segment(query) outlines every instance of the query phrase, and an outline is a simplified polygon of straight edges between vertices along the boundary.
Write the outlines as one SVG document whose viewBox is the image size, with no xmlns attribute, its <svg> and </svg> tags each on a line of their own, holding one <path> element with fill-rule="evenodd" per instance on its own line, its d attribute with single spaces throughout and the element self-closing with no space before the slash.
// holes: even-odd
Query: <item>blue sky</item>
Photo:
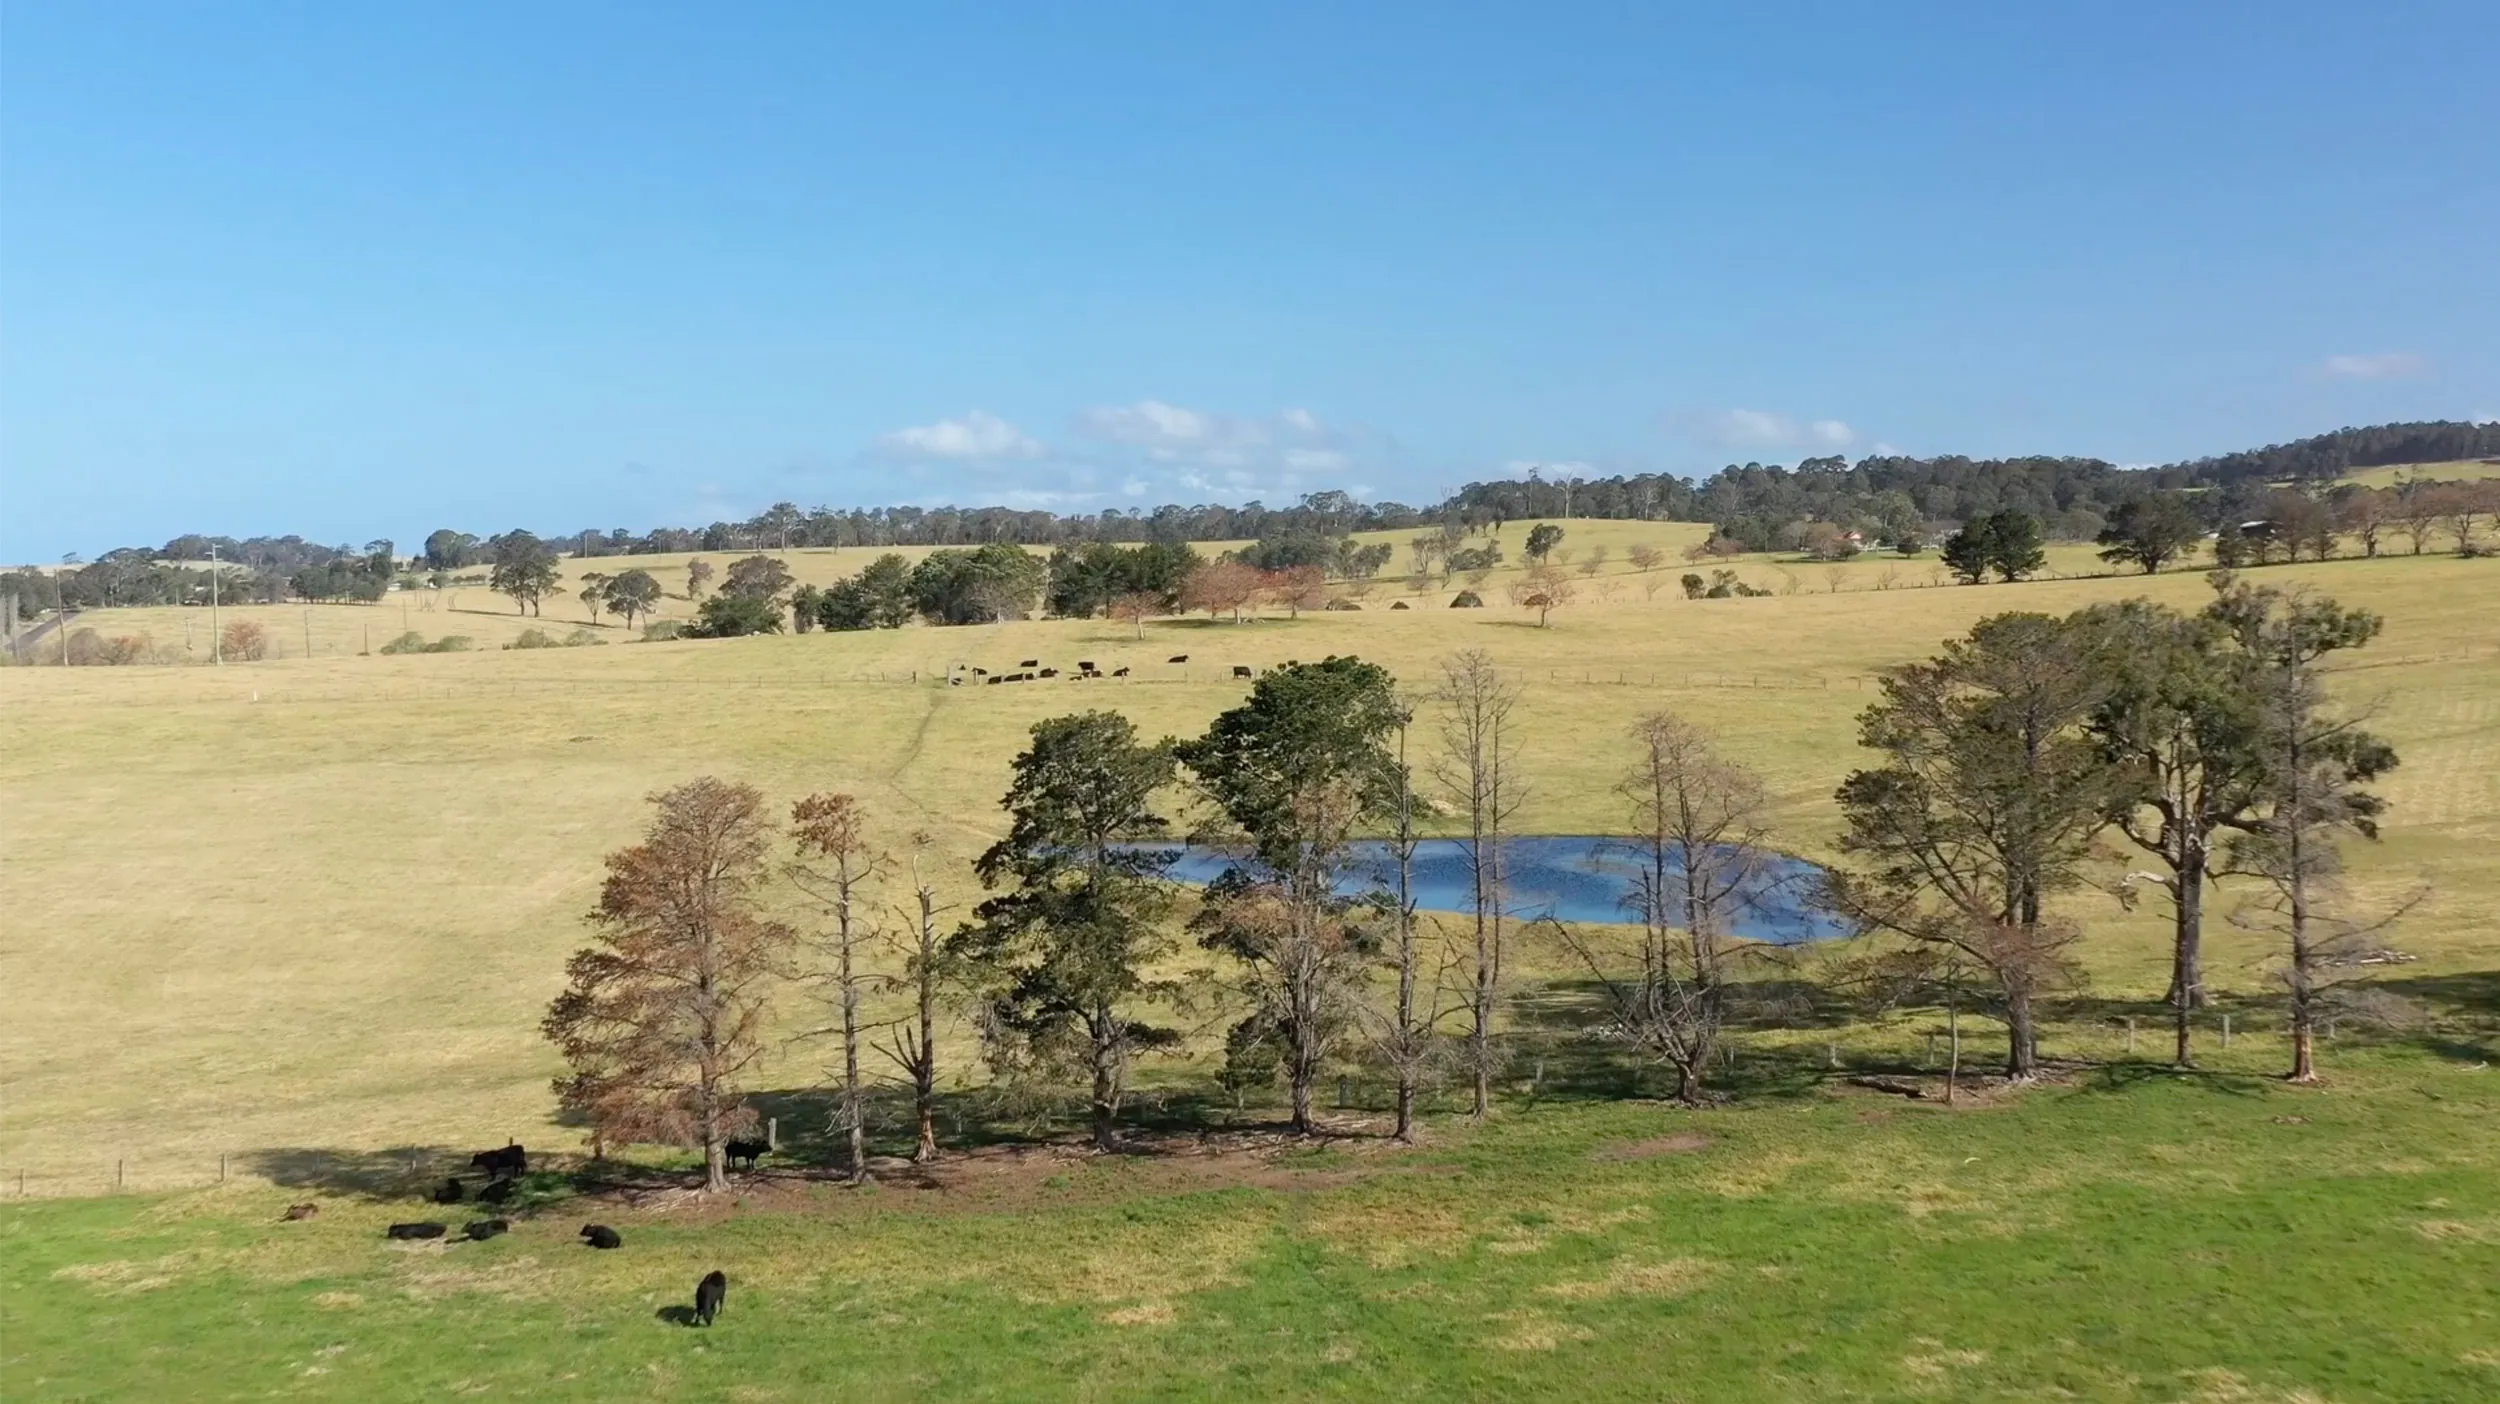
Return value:
<svg viewBox="0 0 2500 1404">
<path fill-rule="evenodd" d="M 1459 5 L 152 5 L 16 0 L 0 30 L 0 560 L 49 558 L 197 530 L 412 542 L 426 531 L 696 523 L 770 504 L 1012 501 L 1076 509 L 1348 489 L 1411 501 L 1537 462 L 1583 472 L 1684 471 L 1822 452 L 2064 452 L 2154 462 L 2380 420 L 2500 415 L 2500 5 L 2463 4 Z"/>
</svg>

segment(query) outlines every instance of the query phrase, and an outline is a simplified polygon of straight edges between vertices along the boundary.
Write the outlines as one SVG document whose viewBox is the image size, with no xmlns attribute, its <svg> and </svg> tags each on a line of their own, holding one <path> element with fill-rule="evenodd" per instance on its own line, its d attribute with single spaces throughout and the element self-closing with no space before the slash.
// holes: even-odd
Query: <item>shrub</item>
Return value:
<svg viewBox="0 0 2500 1404">
<path fill-rule="evenodd" d="M 670 619 L 657 621 L 645 626 L 642 636 L 644 641 L 665 641 L 677 639 L 682 636 L 684 624 L 681 620 Z"/>
<path fill-rule="evenodd" d="M 1704 597 L 1708 588 L 1707 583 L 1701 575 L 1694 573 L 1686 573 L 1680 577 L 1680 585 L 1688 599 L 1699 599 Z"/>
<path fill-rule="evenodd" d="M 558 641 L 553 637 L 537 627 L 525 630 L 511 642 L 503 646 L 506 650 L 523 649 L 542 649 L 558 647 Z"/>
<path fill-rule="evenodd" d="M 1342 612 L 1347 611 L 1359 611 L 1364 607 L 1353 600 L 1342 598 L 1336 598 L 1328 601 L 1324 607 L 1326 610 Z"/>
<path fill-rule="evenodd" d="M 248 620 L 238 620 L 226 625 L 221 633 L 220 655 L 228 661 L 260 661 L 267 657 L 269 645 L 267 631 L 261 624 Z"/>
<path fill-rule="evenodd" d="M 474 645 L 474 641 L 469 636 L 447 636 L 424 647 L 423 651 L 427 653 L 448 653 L 470 651 Z"/>
<path fill-rule="evenodd" d="M 1401 611 L 1409 609 L 1407 602 L 1401 600 L 1393 602 L 1389 607 L 1392 610 L 1396 610 Z"/>
<path fill-rule="evenodd" d="M 420 653 L 426 650 L 426 641 L 419 632 L 411 630 L 382 645 L 377 651 L 384 655 L 394 655 Z"/>
<path fill-rule="evenodd" d="M 589 628 L 576 628 L 564 637 L 562 641 L 563 647 L 604 646 L 607 640 Z"/>
<path fill-rule="evenodd" d="M 1452 600 L 1450 608 L 1483 608 L 1483 602 L 1480 596 L 1474 589 L 1460 591 Z"/>
</svg>

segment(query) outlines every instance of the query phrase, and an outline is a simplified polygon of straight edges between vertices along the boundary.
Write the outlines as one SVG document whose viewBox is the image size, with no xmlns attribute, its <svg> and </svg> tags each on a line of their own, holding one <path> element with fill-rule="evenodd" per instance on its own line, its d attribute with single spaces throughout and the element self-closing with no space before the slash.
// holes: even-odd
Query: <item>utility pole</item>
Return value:
<svg viewBox="0 0 2500 1404">
<path fill-rule="evenodd" d="M 219 599 L 217 547 L 213 541 L 211 547 L 210 574 L 212 621 L 212 657 L 215 665 L 222 666 L 222 638 L 219 628 Z"/>
</svg>

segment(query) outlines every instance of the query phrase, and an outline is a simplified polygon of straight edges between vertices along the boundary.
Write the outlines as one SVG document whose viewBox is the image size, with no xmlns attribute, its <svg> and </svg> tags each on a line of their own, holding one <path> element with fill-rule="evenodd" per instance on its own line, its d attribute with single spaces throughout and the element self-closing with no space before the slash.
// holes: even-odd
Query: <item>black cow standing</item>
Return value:
<svg viewBox="0 0 2500 1404">
<path fill-rule="evenodd" d="M 612 1227 L 593 1224 L 584 1226 L 579 1234 L 593 1249 L 615 1249 L 621 1247 L 621 1236 Z"/>
<path fill-rule="evenodd" d="M 694 1319 L 698 1325 L 710 1327 L 725 1303 L 727 1280 L 724 1273 L 714 1269 L 701 1279 L 695 1292 Z"/>
<path fill-rule="evenodd" d="M 501 1148 L 474 1153 L 471 1160 L 471 1167 L 485 1172 L 497 1179 L 516 1177 L 526 1172 L 527 1162 L 525 1148 L 516 1143 Z"/>
<path fill-rule="evenodd" d="M 734 1139 L 727 1142 L 724 1148 L 725 1158 L 732 1162 L 744 1160 L 749 1171 L 755 1170 L 758 1158 L 772 1149 L 766 1141 Z"/>
</svg>

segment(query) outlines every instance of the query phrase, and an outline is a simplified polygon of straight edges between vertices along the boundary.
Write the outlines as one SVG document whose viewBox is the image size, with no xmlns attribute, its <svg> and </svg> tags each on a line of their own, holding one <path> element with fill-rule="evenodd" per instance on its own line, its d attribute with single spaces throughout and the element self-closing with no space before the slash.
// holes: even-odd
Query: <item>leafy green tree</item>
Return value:
<svg viewBox="0 0 2500 1404">
<path fill-rule="evenodd" d="M 648 570 L 632 569 L 620 573 L 606 582 L 602 594 L 609 609 L 623 616 L 629 629 L 635 627 L 638 620 L 649 615 L 662 597 L 662 588 L 659 581 Z"/>
<path fill-rule="evenodd" d="M 2144 574 L 2155 574 L 2170 562 L 2192 553 L 2204 535 L 2203 523 L 2185 496 L 2172 492 L 2159 492 L 2121 504 L 2097 537 L 2100 560 L 2139 567 Z"/>
<path fill-rule="evenodd" d="M 792 593 L 789 606 L 793 631 L 802 634 L 809 632 L 814 628 L 821 614 L 824 591 L 813 585 L 801 585 Z"/>
<path fill-rule="evenodd" d="M 465 568 L 473 563 L 479 540 L 471 534 L 444 528 L 430 533 L 424 545 L 424 561 L 430 571 L 451 571 Z"/>
<path fill-rule="evenodd" d="M 1553 522 L 1541 522 L 1529 531 L 1524 548 L 1527 558 L 1534 562 L 1542 562 L 1562 540 L 1565 534 L 1564 528 Z"/>
<path fill-rule="evenodd" d="M 1836 795 L 1846 824 L 1840 847 L 1856 864 L 1835 868 L 1826 880 L 1827 901 L 1865 929 L 1891 932 L 1948 959 L 1965 960 L 1991 976 L 2009 1030 L 2008 1076 L 2025 1080 L 2037 1074 L 2034 1002 L 2079 974 L 2071 951 L 2080 930 L 2047 910 L 2053 896 L 2080 884 L 2093 837 L 2105 825 L 2124 780 L 2107 764 L 2087 729 L 2109 686 L 2081 631 L 2048 616 L 2016 613 L 1985 618 L 1933 660 L 1888 670 L 1881 682 L 1883 698 L 1860 716 L 1860 743 L 1884 755 L 1883 765 L 1849 774 Z"/>
<path fill-rule="evenodd" d="M 1026 617 L 1035 607 L 1048 580 L 1045 562 L 1019 546 L 994 542 L 972 550 L 939 550 L 924 558 L 911 573 L 915 609 L 925 617 L 940 624 L 971 624 Z"/>
<path fill-rule="evenodd" d="M 698 608 L 696 619 L 683 630 L 684 636 L 698 638 L 725 638 L 782 632 L 784 615 L 778 605 L 768 599 L 722 593 L 704 601 Z"/>
<path fill-rule="evenodd" d="M 2009 509 L 1992 514 L 1989 520 L 1989 563 L 2007 583 L 2020 581 L 2037 572 L 2045 565 L 2045 553 L 2040 520 L 2028 513 Z"/>
<path fill-rule="evenodd" d="M 1178 745 L 1175 753 L 1245 845 L 1253 862 L 1234 866 L 1209 889 L 1201 943 L 1242 962 L 1255 1008 L 1241 1043 L 1279 1052 L 1291 1093 L 1293 1130 L 1306 1135 L 1311 1129 L 1311 1090 L 1354 1021 L 1366 958 L 1377 942 L 1365 919 L 1371 908 L 1338 895 L 1335 884 L 1356 831 L 1369 820 L 1394 812 L 1400 788 L 1397 760 L 1387 744 L 1406 719 L 1387 670 L 1351 657 L 1333 657 L 1316 664 L 1291 664 L 1262 676 L 1246 702 L 1217 716 L 1203 737 Z"/>
<path fill-rule="evenodd" d="M 785 564 L 775 557 L 758 553 L 733 562 L 729 568 L 722 587 L 722 594 L 758 599 L 777 603 L 793 582 L 793 576 Z"/>
<path fill-rule="evenodd" d="M 1164 926 L 1173 901 L 1163 877 L 1174 850 L 1128 843 L 1161 836 L 1167 824 L 1151 807 L 1174 776 L 1170 750 L 1141 742 L 1127 718 L 1098 710 L 1036 723 L 1002 804 L 1011 817 L 1009 834 L 980 857 L 975 869 L 985 887 L 996 892 L 948 942 L 948 954 L 980 987 L 986 1001 L 986 1055 L 1001 1077 L 1054 1076 L 1071 1065 L 1081 1066 L 1090 1084 L 1091 1131 L 1097 1148 L 1114 1149 L 1117 1118 L 1131 1063 L 1140 1052 L 1176 1045 L 1180 1034 L 1143 1016 L 1179 995 L 1178 983 L 1152 973 L 1176 949 Z"/>
<path fill-rule="evenodd" d="M 2168 997 L 2174 1008 L 2175 1061 L 2192 1065 L 2191 1013 L 2205 1004 L 2201 941 L 2205 896 L 2225 833 L 2247 824 L 2262 792 L 2259 720 L 2242 660 L 2233 653 L 2221 623 L 2209 615 L 2190 618 L 2144 600 L 2091 608 L 2073 617 L 2109 686 L 2092 713 L 2090 733 L 2123 783 L 2112 794 L 2111 817 L 2122 836 L 2163 865 L 2156 878 L 2172 911 L 2172 972 Z"/>
<path fill-rule="evenodd" d="M 880 556 L 855 576 L 828 586 L 818 599 L 818 620 L 827 630 L 848 631 L 882 628 L 899 628 L 910 620 L 914 612 L 912 566 L 899 554 L 888 553 Z"/>
<path fill-rule="evenodd" d="M 607 605 L 605 590 L 612 578 L 603 572 L 585 572 L 578 580 L 578 594 L 588 614 L 591 624 L 596 625 L 600 613 Z"/>
<path fill-rule="evenodd" d="M 696 559 L 688 562 L 686 569 L 687 577 L 687 599 L 698 600 L 715 575 L 715 568 L 706 560 Z"/>
<path fill-rule="evenodd" d="M 557 552 L 528 531 L 516 530 L 496 538 L 491 546 L 493 565 L 489 587 L 494 591 L 514 598 L 521 613 L 539 614 L 541 601 L 556 590 L 561 571 Z"/>
</svg>

